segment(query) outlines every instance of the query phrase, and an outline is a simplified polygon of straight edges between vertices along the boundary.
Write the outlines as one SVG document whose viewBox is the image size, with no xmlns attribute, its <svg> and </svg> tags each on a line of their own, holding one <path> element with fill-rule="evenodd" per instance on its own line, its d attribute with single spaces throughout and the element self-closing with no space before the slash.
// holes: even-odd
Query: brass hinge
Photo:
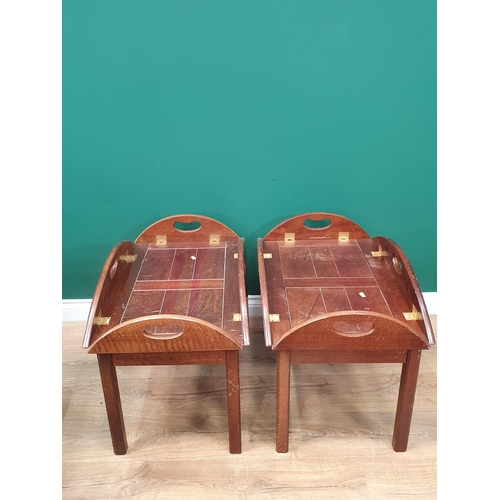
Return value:
<svg viewBox="0 0 500 500">
<path fill-rule="evenodd" d="M 240 313 L 234 313 L 233 316 L 233 321 L 236 322 L 240 322 L 242 321 L 242 317 Z"/>
<path fill-rule="evenodd" d="M 95 325 L 101 326 L 108 325 L 110 321 L 111 318 L 109 317 L 95 317 L 93 323 Z"/>
<path fill-rule="evenodd" d="M 280 322 L 280 318 L 279 314 L 269 314 L 269 322 Z"/>
<path fill-rule="evenodd" d="M 129 263 L 133 262 L 137 259 L 137 255 L 130 255 L 126 254 L 128 255 L 121 255 L 118 259 L 127 263 Z"/>
<path fill-rule="evenodd" d="M 272 253 L 264 253 L 263 256 L 264 259 L 272 259 Z"/>
<path fill-rule="evenodd" d="M 349 232 L 339 232 L 339 234 L 338 239 L 339 243 L 349 243 Z"/>
<path fill-rule="evenodd" d="M 422 320 L 423 318 L 421 312 L 418 312 L 415 306 L 413 306 L 412 311 L 413 312 L 407 312 L 403 313 L 404 316 L 406 320 Z"/>
<path fill-rule="evenodd" d="M 388 252 L 381 249 L 383 248 L 379 245 L 379 247 L 378 251 L 372 251 L 372 256 L 376 257 L 380 257 L 387 256 L 388 254 Z"/>
<path fill-rule="evenodd" d="M 156 246 L 166 246 L 167 240 L 167 239 L 166 235 L 157 235 L 156 238 Z"/>
<path fill-rule="evenodd" d="M 295 233 L 285 233 L 285 237 L 284 240 L 285 244 L 289 244 L 291 245 L 295 244 Z"/>
<path fill-rule="evenodd" d="M 219 245 L 220 243 L 220 235 L 216 234 L 211 234 L 209 238 L 209 244 L 212 245 Z"/>
</svg>

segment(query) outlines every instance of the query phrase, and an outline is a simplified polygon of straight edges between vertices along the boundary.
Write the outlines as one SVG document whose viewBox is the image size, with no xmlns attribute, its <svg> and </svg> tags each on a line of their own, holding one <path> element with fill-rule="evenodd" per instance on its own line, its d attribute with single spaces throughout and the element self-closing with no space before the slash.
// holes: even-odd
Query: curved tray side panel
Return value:
<svg viewBox="0 0 500 500">
<path fill-rule="evenodd" d="M 217 220 L 204 216 L 193 214 L 178 214 L 180 215 L 169 216 L 154 223 L 144 230 L 135 240 L 136 243 L 146 243 L 157 244 L 157 236 L 165 237 L 167 245 L 170 242 L 200 242 L 205 241 L 216 245 L 215 241 L 222 243 L 229 241 L 238 241 L 239 236 L 227 226 Z"/>
<path fill-rule="evenodd" d="M 342 216 L 325 212 L 309 212 L 289 218 L 272 229 L 264 238 L 264 240 L 284 240 L 286 234 L 293 233 L 295 240 L 338 240 L 341 233 L 349 233 L 349 239 L 368 239 L 371 237 L 358 224 Z"/>
<path fill-rule="evenodd" d="M 269 304 L 267 290 L 267 283 L 263 253 L 263 239 L 259 237 L 257 241 L 258 263 L 258 270 L 260 287 L 262 310 L 265 345 L 268 347 L 272 345 L 271 334 L 271 329 L 269 317 Z"/>
<path fill-rule="evenodd" d="M 250 344 L 249 329 L 249 324 L 248 307 L 246 291 L 245 279 L 246 265 L 244 255 L 244 239 L 240 237 L 238 244 L 238 285 L 242 323 L 242 329 L 243 343 L 245 346 Z"/>
<path fill-rule="evenodd" d="M 414 272 L 408 259 L 402 249 L 392 240 L 386 237 L 380 236 L 375 236 L 373 241 L 380 249 L 384 255 L 382 256 L 383 262 L 390 272 L 403 296 L 409 305 L 410 311 L 413 305 L 416 312 L 421 314 L 421 319 L 417 319 L 420 326 L 426 333 L 429 344 L 434 346 L 435 340 L 432 325 L 421 290 Z"/>
<path fill-rule="evenodd" d="M 83 341 L 83 347 L 88 348 L 93 338 L 104 325 L 95 324 L 103 321 L 108 315 L 110 300 L 114 293 L 120 291 L 123 287 L 130 273 L 131 265 L 134 261 L 134 245 L 129 241 L 124 241 L 119 243 L 112 249 L 103 266 L 100 277 L 97 284 L 90 309 Z"/>
<path fill-rule="evenodd" d="M 361 350 L 422 349 L 428 349 L 428 344 L 420 335 L 400 320 L 378 313 L 364 313 L 359 311 L 330 313 L 315 317 L 294 327 L 277 342 L 273 345 L 273 349 L 282 350 Z"/>
<path fill-rule="evenodd" d="M 237 350 L 242 348 L 243 344 L 231 338 L 227 333 L 208 322 L 196 318 L 178 315 L 153 315 L 134 319 L 125 322 L 109 330 L 101 337 L 95 340 L 90 347 L 88 352 L 92 354 L 133 353 L 185 352 L 223 350 Z"/>
</svg>

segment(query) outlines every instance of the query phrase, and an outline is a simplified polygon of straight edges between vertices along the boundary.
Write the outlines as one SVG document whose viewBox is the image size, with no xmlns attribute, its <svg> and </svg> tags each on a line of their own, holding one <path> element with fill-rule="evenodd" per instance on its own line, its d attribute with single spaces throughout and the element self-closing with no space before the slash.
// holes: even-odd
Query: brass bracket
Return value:
<svg viewBox="0 0 500 500">
<path fill-rule="evenodd" d="M 216 234 L 211 234 L 209 238 L 209 244 L 212 245 L 219 245 L 220 243 L 220 235 Z"/>
<path fill-rule="evenodd" d="M 166 246 L 167 240 L 167 239 L 166 235 L 157 235 L 156 238 L 156 246 Z"/>
<path fill-rule="evenodd" d="M 233 321 L 236 322 L 240 322 L 242 321 L 242 317 L 240 313 L 234 313 L 233 316 Z"/>
<path fill-rule="evenodd" d="M 280 318 L 279 314 L 269 314 L 269 322 L 280 322 Z"/>
<path fill-rule="evenodd" d="M 379 245 L 379 247 L 378 251 L 372 251 L 372 256 L 376 257 L 380 257 L 387 256 L 388 254 L 388 252 L 381 249 L 383 248 Z"/>
<path fill-rule="evenodd" d="M 339 232 L 338 239 L 339 243 L 349 243 L 349 232 Z"/>
<path fill-rule="evenodd" d="M 272 259 L 272 253 L 264 253 L 263 256 L 264 259 Z"/>
<path fill-rule="evenodd" d="M 238 259 L 239 258 L 238 253 L 234 253 L 234 259 Z"/>
<path fill-rule="evenodd" d="M 127 263 L 131 263 L 135 261 L 137 259 L 137 255 L 130 255 L 126 254 L 128 255 L 121 255 L 118 259 Z"/>
<path fill-rule="evenodd" d="M 406 320 L 422 320 L 423 318 L 421 313 L 417 311 L 416 307 L 414 306 L 413 305 L 412 312 L 407 312 L 403 313 L 404 316 Z"/>
<path fill-rule="evenodd" d="M 295 233 L 285 233 L 285 235 L 284 240 L 285 244 L 289 244 L 291 245 L 295 244 Z"/>
<path fill-rule="evenodd" d="M 103 326 L 109 324 L 111 318 L 109 317 L 95 317 L 93 323 L 93 325 Z"/>
</svg>

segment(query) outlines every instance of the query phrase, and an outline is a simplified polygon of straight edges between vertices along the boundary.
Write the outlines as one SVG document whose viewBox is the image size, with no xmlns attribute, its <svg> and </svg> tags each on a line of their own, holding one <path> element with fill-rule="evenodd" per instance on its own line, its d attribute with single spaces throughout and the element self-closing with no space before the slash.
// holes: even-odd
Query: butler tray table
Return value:
<svg viewBox="0 0 500 500">
<path fill-rule="evenodd" d="M 157 221 L 142 232 L 134 242 L 124 241 L 115 246 L 104 264 L 92 303 L 83 343 L 88 353 L 97 355 L 114 453 L 119 455 L 127 452 L 127 443 L 115 366 L 148 365 L 225 364 L 226 371 L 229 447 L 230 453 L 241 453 L 241 433 L 239 367 L 239 350 L 249 343 L 249 337 L 243 248 L 244 240 L 221 222 L 199 215 L 176 215 Z"/>
<path fill-rule="evenodd" d="M 421 353 L 435 342 L 430 320 L 419 286 L 407 258 L 396 243 L 385 237 L 370 237 L 361 227 L 348 219 L 331 213 L 315 212 L 292 217 L 277 226 L 258 242 L 258 261 L 262 303 L 265 341 L 277 354 L 277 371 L 276 448 L 278 452 L 288 452 L 290 380 L 290 363 L 403 363 L 392 444 L 395 451 L 406 452 Z"/>
</svg>

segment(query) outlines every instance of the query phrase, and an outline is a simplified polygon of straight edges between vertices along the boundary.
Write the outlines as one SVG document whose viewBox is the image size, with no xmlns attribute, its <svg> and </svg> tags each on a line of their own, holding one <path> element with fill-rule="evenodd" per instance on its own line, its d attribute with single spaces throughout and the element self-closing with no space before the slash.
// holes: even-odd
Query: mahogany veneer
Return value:
<svg viewBox="0 0 500 500">
<path fill-rule="evenodd" d="M 395 451 L 403 452 L 407 449 L 413 404 L 417 382 L 421 352 L 435 343 L 430 319 L 416 278 L 408 260 L 399 246 L 390 239 L 380 236 L 372 238 L 359 226 L 350 220 L 335 214 L 316 212 L 295 216 L 281 223 L 258 241 L 258 259 L 265 342 L 277 354 L 277 427 L 276 448 L 278 452 L 288 452 L 289 439 L 290 363 L 403 363 L 392 445 Z"/>
<path fill-rule="evenodd" d="M 117 456 L 127 453 L 127 443 L 115 366 L 187 364 L 226 364 L 229 441 L 229 453 L 241 453 L 241 431 L 239 365 L 239 350 L 249 343 L 249 333 L 245 283 L 244 240 L 221 222 L 199 215 L 176 215 L 158 221 L 144 230 L 134 242 L 124 241 L 115 246 L 105 262 L 93 299 L 82 346 L 97 356 L 114 452 Z"/>
</svg>

